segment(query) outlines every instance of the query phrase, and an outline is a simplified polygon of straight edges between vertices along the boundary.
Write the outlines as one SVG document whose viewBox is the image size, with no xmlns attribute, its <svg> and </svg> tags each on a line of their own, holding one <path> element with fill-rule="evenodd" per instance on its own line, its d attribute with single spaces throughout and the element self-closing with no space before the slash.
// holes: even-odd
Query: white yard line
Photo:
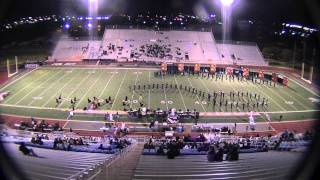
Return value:
<svg viewBox="0 0 320 180">
<path fill-rule="evenodd" d="M 13 98 L 27 88 L 32 85 L 32 83 L 40 79 L 48 74 L 50 72 L 48 72 L 44 74 L 28 83 L 29 84 L 23 87 L 23 88 L 9 96 L 6 100 L 5 98 L 5 102 L 7 102 L 11 99 Z"/>
<path fill-rule="evenodd" d="M 133 101 L 134 93 L 135 95 L 135 90 L 133 90 L 131 98 L 130 107 L 131 109 L 132 107 Z M 137 85 L 138 75 L 139 77 L 139 72 L 135 72 L 138 74 L 136 74 L 135 85 L 134 83 L 135 87 Z"/>
<path fill-rule="evenodd" d="M 287 95 L 295 101 L 292 102 L 297 102 L 298 103 L 306 109 L 310 108 L 309 107 L 302 103 L 301 102 L 301 101 L 297 99 L 299 98 L 296 98 L 290 95 L 290 93 L 287 93 Z M 301 99 L 306 100 L 304 98 Z M 280 91 L 281 91 L 281 90 L 280 89 Z"/>
<path fill-rule="evenodd" d="M 274 94 L 279 97 L 279 98 L 283 100 L 283 102 L 287 101 L 289 100 L 284 99 L 280 94 L 280 93 L 275 91 L 275 90 L 272 89 L 272 87 L 268 87 L 268 85 L 264 85 L 266 86 L 266 89 L 270 89 L 271 93 L 272 91 L 273 93 Z M 297 108 L 293 105 L 291 104 L 287 104 L 292 107 L 296 110 L 298 110 L 298 108 Z"/>
<path fill-rule="evenodd" d="M 125 74 L 125 75 L 122 80 L 119 88 L 117 92 L 113 103 L 112 102 L 111 110 L 112 110 L 114 105 L 116 102 L 117 96 L 118 98 L 119 91 L 120 91 L 124 81 L 128 72 L 128 69 Z"/>
<path fill-rule="evenodd" d="M 54 84 L 55 85 L 57 83 L 67 75 L 69 74 L 66 73 L 57 80 L 53 83 L 49 84 L 51 85 L 43 91 L 38 95 L 36 96 L 41 97 L 42 97 L 42 95 L 46 92 L 51 89 L 51 86 L 52 88 Z M 34 103 L 35 100 L 34 99 L 27 105 L 30 106 Z"/>
<path fill-rule="evenodd" d="M 85 93 L 80 99 L 76 106 L 75 105 L 75 109 L 80 105 L 78 104 L 82 104 L 81 103 L 88 93 L 88 91 L 89 93 L 94 86 L 95 86 L 98 81 L 99 79 L 100 81 L 100 78 L 103 74 L 103 72 L 100 72 L 100 76 L 99 74 L 98 79 L 97 77 L 94 83 L 93 83 Z"/>
<path fill-rule="evenodd" d="M 177 85 L 180 96 L 182 100 L 183 104 L 185 108 L 185 110 L 187 110 L 186 103 L 185 105 L 184 99 L 180 90 L 179 85 L 176 79 L 175 75 L 174 74 L 174 78 Z"/>
<path fill-rule="evenodd" d="M 14 107 L 30 109 L 47 110 L 56 110 L 65 111 L 69 111 L 69 109 L 67 108 L 58 108 L 44 107 L 28 106 L 24 105 L 20 105 L 4 104 L 0 104 L 0 106 L 7 107 Z M 294 113 L 299 113 L 316 112 L 320 112 L 320 110 L 318 109 L 312 109 L 308 110 L 288 111 L 273 111 L 269 112 L 263 111 L 256 112 L 254 113 L 259 113 L 263 114 L 267 113 L 268 114 L 276 114 L 281 113 L 285 114 Z M 107 109 L 106 112 L 108 112 Z M 244 112 L 247 113 L 249 112 Z M 229 113 L 228 111 L 227 113 Z M 2 114 L 1 112 L 0 114 Z"/>
<path fill-rule="evenodd" d="M 256 91 L 258 91 L 266 97 L 268 97 L 268 99 L 270 99 L 272 101 L 280 108 L 284 111 L 287 110 L 283 107 L 278 103 L 271 97 L 267 94 L 263 92 L 263 91 L 256 87 L 255 86 L 255 85 L 251 83 L 253 82 L 247 82 L 249 81 L 245 82 L 248 83 L 256 89 L 258 90 Z"/>
<path fill-rule="evenodd" d="M 69 83 L 73 81 L 77 76 L 78 75 L 74 75 L 73 77 L 69 79 L 69 81 L 64 84 L 57 92 L 57 93 L 54 94 L 49 98 L 48 99 L 41 107 L 45 107 L 50 101 L 52 99 L 58 95 L 60 93 L 61 93 L 62 90 L 68 85 L 69 85 Z M 82 71 L 78 71 L 77 74 L 78 74 Z"/>
<path fill-rule="evenodd" d="M 38 69 L 37 68 L 35 69 L 34 69 L 28 72 L 14 80 L 10 82 L 3 87 L 1 87 L 0 91 L 1 91 L 14 83 L 19 80 L 28 75 L 34 71 Z"/>
<path fill-rule="evenodd" d="M 198 96 L 197 94 L 196 96 L 201 106 L 205 112 L 207 112 L 203 105 L 202 105 L 201 101 Z M 189 83 L 191 86 L 192 88 L 193 86 L 189 78 L 187 76 L 187 79 Z"/>
<path fill-rule="evenodd" d="M 99 94 L 98 98 L 102 98 L 101 97 L 104 93 L 110 82 L 114 76 L 114 72 L 109 79 L 107 83 L 104 87 L 101 93 Z"/>
<path fill-rule="evenodd" d="M 318 97 L 320 97 L 320 95 L 315 92 L 314 91 L 310 89 L 305 86 L 304 86 L 295 80 L 290 78 L 288 78 L 288 79 L 297 84 L 306 90 Z"/>
<path fill-rule="evenodd" d="M 92 75 L 92 73 L 87 73 L 89 74 L 78 83 L 78 85 L 65 97 L 67 98 L 73 94 L 77 89 L 78 91 L 78 89 L 82 84 L 84 81 L 88 79 L 88 77 Z M 67 101 L 64 101 L 58 105 L 58 108 L 62 106 L 62 104 L 63 104 Z"/>
<path fill-rule="evenodd" d="M 169 110 L 168 105 L 166 93 L 166 92 L 165 88 L 166 89 L 165 85 L 163 89 L 165 97 L 165 102 L 167 110 L 168 111 Z M 163 84 L 164 83 L 163 76 L 162 72 L 161 75 Z"/>
<path fill-rule="evenodd" d="M 26 94 L 21 98 L 20 99 L 20 100 L 15 103 L 15 105 L 19 104 L 19 103 L 31 94 L 37 89 L 43 85 L 43 84 L 47 82 L 53 78 L 58 74 L 60 74 L 58 73 L 62 71 L 58 71 L 58 72 L 47 79 L 43 82 L 41 83 Z"/>
<path fill-rule="evenodd" d="M 150 97 L 151 93 L 149 88 L 148 101 L 148 109 L 150 109 Z M 149 74 L 149 80 L 148 81 L 150 86 L 151 86 L 150 83 L 151 76 L 150 73 L 151 75 L 150 70 L 148 74 Z"/>
<path fill-rule="evenodd" d="M 160 69 L 158 68 L 140 68 L 134 67 L 130 68 L 118 67 L 78 67 L 72 66 L 68 67 L 62 66 L 57 66 L 55 67 L 40 67 L 43 69 L 72 69 L 70 68 L 75 69 L 95 69 L 112 70 L 116 70 L 114 69 L 121 70 L 139 70 L 143 71 L 143 70 L 145 71 L 154 70 L 156 71 Z"/>
<path fill-rule="evenodd" d="M 233 87 L 229 80 L 226 80 L 228 85 L 231 87 L 234 92 L 236 92 L 236 91 Z M 239 107 L 238 106 L 237 109 L 240 113 L 241 111 Z M 231 96 L 230 99 L 231 101 Z"/>
</svg>

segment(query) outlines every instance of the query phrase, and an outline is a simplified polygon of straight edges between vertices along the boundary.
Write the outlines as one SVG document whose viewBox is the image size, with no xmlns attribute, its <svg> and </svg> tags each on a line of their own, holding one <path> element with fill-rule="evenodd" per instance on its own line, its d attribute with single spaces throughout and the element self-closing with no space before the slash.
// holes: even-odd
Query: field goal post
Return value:
<svg viewBox="0 0 320 180">
<path fill-rule="evenodd" d="M 9 78 L 13 76 L 18 73 L 18 59 L 16 55 L 15 58 L 15 62 L 14 60 L 15 64 L 15 72 L 11 72 L 10 64 L 11 66 L 10 62 L 10 59 L 7 59 L 7 70 L 8 76 Z"/>
</svg>

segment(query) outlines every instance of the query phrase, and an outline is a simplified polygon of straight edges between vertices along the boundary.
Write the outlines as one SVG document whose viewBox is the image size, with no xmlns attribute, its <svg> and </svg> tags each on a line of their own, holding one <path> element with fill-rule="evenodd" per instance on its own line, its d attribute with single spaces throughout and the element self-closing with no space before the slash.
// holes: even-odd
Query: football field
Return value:
<svg viewBox="0 0 320 180">
<path fill-rule="evenodd" d="M 196 75 L 173 75 L 155 76 L 156 69 L 102 68 L 79 68 L 73 67 L 59 68 L 43 67 L 32 71 L 14 80 L 5 86 L 1 88 L 1 92 L 8 91 L 12 93 L 1 102 L 1 109 L 9 108 L 17 114 L 21 111 L 27 111 L 27 109 L 31 109 L 45 112 L 50 118 L 50 113 L 54 114 L 58 111 L 70 110 L 72 107 L 70 101 L 76 97 L 75 109 L 82 109 L 88 106 L 88 99 L 98 98 L 101 103 L 99 110 L 123 111 L 125 109 L 138 109 L 142 105 L 146 108 L 167 110 L 171 108 L 180 109 L 184 111 L 188 109 L 203 112 L 245 112 L 252 111 L 264 113 L 304 113 L 317 112 L 317 105 L 320 96 L 290 79 L 288 88 L 278 84 L 276 86 L 259 83 L 254 83 L 250 81 L 240 81 L 236 78 L 234 79 L 218 79 L 209 77 L 203 77 Z M 110 95 L 112 103 L 105 103 L 105 101 Z M 61 103 L 56 104 L 56 99 L 61 95 Z M 216 102 L 214 103 L 213 93 L 217 93 Z M 126 95 L 128 100 L 125 106 L 123 105 Z M 220 92 L 224 92 L 224 98 L 223 99 Z"/>
</svg>

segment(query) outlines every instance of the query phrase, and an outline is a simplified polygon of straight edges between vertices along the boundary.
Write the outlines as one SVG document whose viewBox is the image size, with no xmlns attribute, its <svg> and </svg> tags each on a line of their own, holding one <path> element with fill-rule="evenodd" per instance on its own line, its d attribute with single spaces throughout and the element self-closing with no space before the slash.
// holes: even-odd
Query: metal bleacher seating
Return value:
<svg viewBox="0 0 320 180">
<path fill-rule="evenodd" d="M 284 152 L 271 152 L 250 153 L 240 154 L 238 161 L 228 161 L 208 163 L 206 155 L 193 155 L 179 156 L 174 159 L 169 159 L 165 156 L 153 155 L 142 155 L 135 172 L 134 179 L 154 179 L 152 180 L 160 179 L 164 180 L 169 179 L 194 179 L 192 180 L 201 179 L 244 179 L 242 180 L 255 179 L 263 180 L 270 179 L 285 179 L 298 161 L 301 155 L 300 153 Z"/>
<path fill-rule="evenodd" d="M 234 64 L 241 65 L 268 66 L 258 47 L 255 43 L 231 42 L 217 42 L 211 32 L 193 31 L 158 31 L 138 29 L 106 29 L 102 40 L 96 41 L 77 41 L 66 38 L 62 38 L 57 44 L 52 57 L 53 60 L 68 61 L 78 61 L 82 59 L 93 60 L 98 60 L 137 61 L 164 62 L 174 63 L 176 62 L 195 63 L 210 63 L 230 65 Z"/>
<path fill-rule="evenodd" d="M 67 151 L 53 150 L 38 148 L 32 148 L 33 150 L 39 157 L 24 155 L 18 150 L 19 146 L 15 144 L 11 143 L 5 143 L 4 145 L 9 155 L 17 164 L 28 179 L 44 179 L 48 180 L 55 179 L 72 179 L 78 174 L 85 170 L 92 168 L 105 161 L 113 155 L 108 154 L 96 153 L 91 153 L 73 152 Z"/>
</svg>

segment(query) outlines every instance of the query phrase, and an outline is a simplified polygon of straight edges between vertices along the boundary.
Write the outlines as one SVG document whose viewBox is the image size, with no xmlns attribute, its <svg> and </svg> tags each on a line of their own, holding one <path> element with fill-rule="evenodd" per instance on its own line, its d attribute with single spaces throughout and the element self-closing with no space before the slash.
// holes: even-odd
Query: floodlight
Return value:
<svg viewBox="0 0 320 180">
<path fill-rule="evenodd" d="M 233 0 L 220 0 L 220 2 L 221 2 L 223 6 L 229 6 L 235 1 Z"/>
</svg>

